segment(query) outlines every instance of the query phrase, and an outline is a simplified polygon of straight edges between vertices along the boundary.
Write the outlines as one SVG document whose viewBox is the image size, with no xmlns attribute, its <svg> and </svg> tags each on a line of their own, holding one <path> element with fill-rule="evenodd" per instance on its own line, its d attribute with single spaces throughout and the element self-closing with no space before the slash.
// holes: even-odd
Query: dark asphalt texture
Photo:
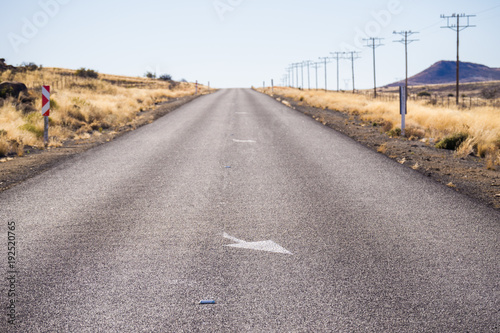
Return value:
<svg viewBox="0 0 500 333">
<path fill-rule="evenodd" d="M 2 275 L 7 277 L 7 223 L 15 220 L 17 260 L 16 297 L 16 325 L 7 324 L 8 282 L 4 277 L 0 286 L 0 332 L 408 332 L 500 332 L 500 214 L 377 153 L 266 96 L 247 89 L 229 89 L 197 99 L 149 125 L 71 159 L 38 176 L 0 194 L 0 227 L 3 247 L 0 264 Z M 293 254 L 269 252 L 225 246 L 236 243 L 222 234 L 249 242 L 272 240 Z M 215 300 L 215 304 L 199 305 L 200 300 Z"/>
</svg>

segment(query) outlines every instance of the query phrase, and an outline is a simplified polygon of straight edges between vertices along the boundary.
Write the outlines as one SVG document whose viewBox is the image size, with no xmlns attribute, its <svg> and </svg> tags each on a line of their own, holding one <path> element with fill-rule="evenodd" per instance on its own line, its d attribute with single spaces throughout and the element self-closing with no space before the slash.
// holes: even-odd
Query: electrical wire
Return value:
<svg viewBox="0 0 500 333">
<path fill-rule="evenodd" d="M 500 7 L 500 5 L 497 5 L 488 9 L 483 10 L 474 14 L 475 15 L 476 15 L 490 11 L 494 10 L 495 9 Z"/>
</svg>

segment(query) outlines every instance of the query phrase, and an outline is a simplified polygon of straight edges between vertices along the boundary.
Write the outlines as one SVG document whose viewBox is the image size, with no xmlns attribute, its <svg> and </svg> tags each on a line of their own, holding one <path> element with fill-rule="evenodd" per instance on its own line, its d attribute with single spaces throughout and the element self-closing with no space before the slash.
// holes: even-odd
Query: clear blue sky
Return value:
<svg viewBox="0 0 500 333">
<path fill-rule="evenodd" d="M 456 35 L 452 30 L 439 28 L 446 23 L 439 14 L 450 15 L 454 13 L 477 14 L 470 22 L 478 27 L 465 29 L 461 34 L 461 60 L 484 64 L 491 67 L 500 67 L 499 46 L 500 18 L 500 4 L 498 0 L 420 0 L 355 0 L 351 1 L 323 0 L 187 0 L 183 1 L 157 0 L 130 1 L 124 0 L 0 0 L 0 56 L 13 65 L 31 61 L 49 67 L 77 68 L 86 67 L 104 73 L 141 76 L 147 71 L 171 74 L 174 79 L 198 80 L 218 88 L 260 86 L 264 80 L 269 84 L 271 77 L 279 84 L 288 64 L 305 60 L 314 60 L 347 47 L 356 48 L 358 39 L 366 36 L 383 38 L 384 45 L 377 49 L 377 84 L 382 85 L 404 78 L 404 45 L 392 41 L 399 38 L 391 33 L 395 30 L 411 30 L 421 32 L 413 37 L 420 40 L 409 45 L 409 74 L 414 75 L 439 60 L 456 60 Z M 355 61 L 356 88 L 370 88 L 373 84 L 371 48 L 361 47 L 361 58 Z M 341 88 L 351 89 L 351 63 L 342 60 L 340 72 Z M 328 66 L 329 88 L 336 88 L 336 66 L 332 63 Z M 321 71 L 320 87 L 324 86 L 324 75 Z M 311 70 L 311 78 L 314 83 L 314 74 Z"/>
</svg>

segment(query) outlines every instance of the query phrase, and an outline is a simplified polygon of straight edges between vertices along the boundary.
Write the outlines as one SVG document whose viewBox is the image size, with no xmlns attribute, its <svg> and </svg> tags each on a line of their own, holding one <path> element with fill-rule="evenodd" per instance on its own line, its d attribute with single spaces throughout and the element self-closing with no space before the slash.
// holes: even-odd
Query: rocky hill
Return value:
<svg viewBox="0 0 500 333">
<path fill-rule="evenodd" d="M 434 64 L 425 70 L 409 78 L 408 79 L 408 84 L 412 86 L 416 85 L 439 84 L 447 84 L 456 82 L 456 61 L 439 61 Z M 492 81 L 496 81 L 500 80 L 500 68 L 491 68 L 483 65 L 467 62 L 460 62 L 460 82 L 463 83 L 479 82 Z M 389 87 L 404 85 L 404 80 L 387 85 Z"/>
</svg>

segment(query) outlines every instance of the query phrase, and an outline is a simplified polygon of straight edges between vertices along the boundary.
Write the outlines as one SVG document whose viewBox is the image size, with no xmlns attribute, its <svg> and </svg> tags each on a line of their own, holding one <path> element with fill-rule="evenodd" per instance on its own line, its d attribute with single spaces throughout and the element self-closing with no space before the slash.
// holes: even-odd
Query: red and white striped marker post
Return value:
<svg viewBox="0 0 500 333">
<path fill-rule="evenodd" d="M 48 129 L 49 125 L 50 103 L 50 86 L 42 86 L 42 115 L 44 118 L 44 145 L 47 146 L 48 144 Z"/>
</svg>

